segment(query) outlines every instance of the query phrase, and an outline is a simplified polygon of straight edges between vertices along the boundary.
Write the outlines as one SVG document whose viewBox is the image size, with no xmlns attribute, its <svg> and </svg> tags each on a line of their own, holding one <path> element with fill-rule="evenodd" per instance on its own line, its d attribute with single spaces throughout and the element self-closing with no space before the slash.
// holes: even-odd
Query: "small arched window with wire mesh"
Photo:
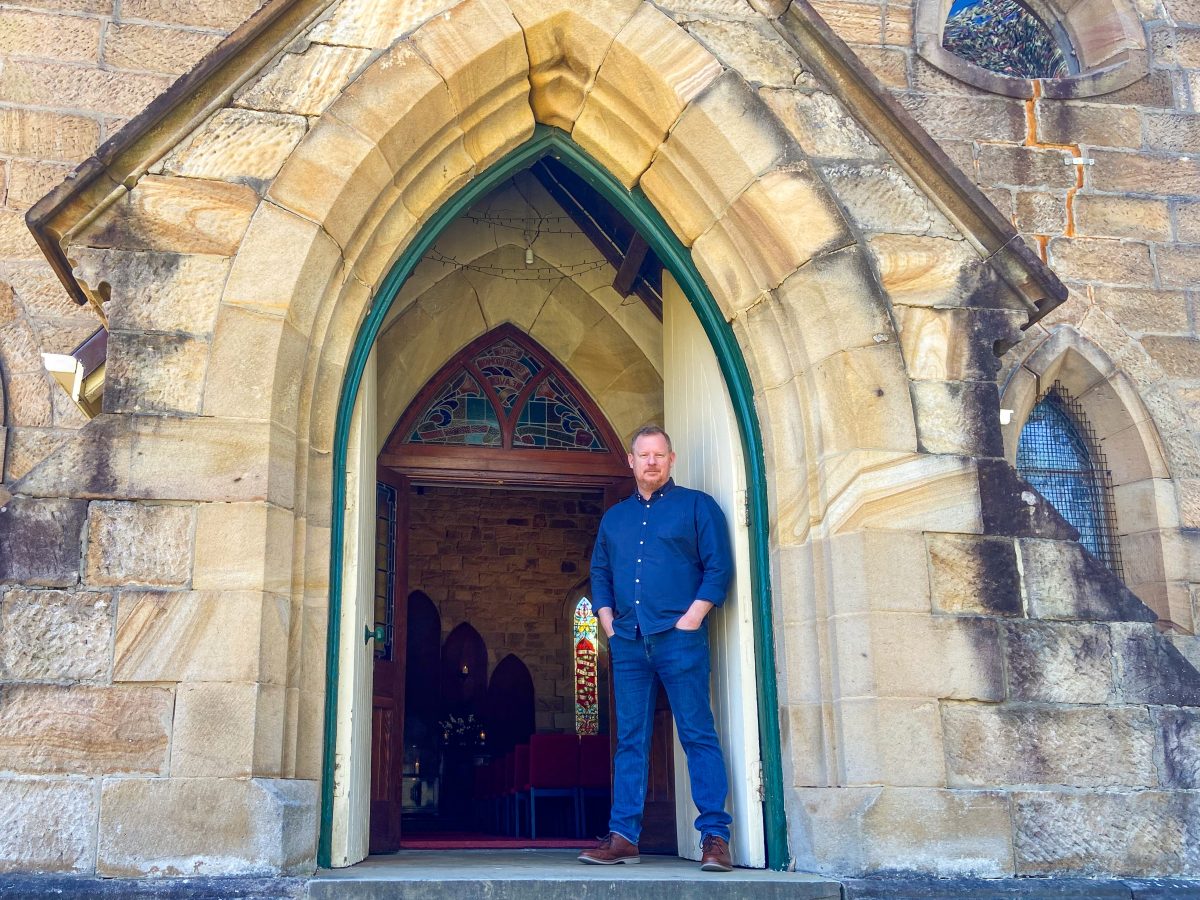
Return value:
<svg viewBox="0 0 1200 900">
<path fill-rule="evenodd" d="M 1110 473 L 1090 427 L 1081 409 L 1063 386 L 1056 381 L 1033 408 L 1020 434 L 1017 452 L 1017 471 L 1035 487 L 1080 534 L 1080 543 L 1119 577 L 1123 577 L 1113 505 Z"/>
</svg>

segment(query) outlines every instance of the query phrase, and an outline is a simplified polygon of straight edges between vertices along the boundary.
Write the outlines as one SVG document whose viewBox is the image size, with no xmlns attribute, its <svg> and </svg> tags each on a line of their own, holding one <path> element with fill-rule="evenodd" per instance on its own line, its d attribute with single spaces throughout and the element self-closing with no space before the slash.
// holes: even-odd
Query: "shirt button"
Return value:
<svg viewBox="0 0 1200 900">
<path fill-rule="evenodd" d="M 635 579 L 635 583 L 640 583 L 640 579 Z"/>
<path fill-rule="evenodd" d="M 641 563 L 642 561 L 640 558 L 636 560 L 638 562 L 636 563 Z"/>
<path fill-rule="evenodd" d="M 644 545 L 644 540 L 640 541 L 639 540 L 639 545 Z"/>
<path fill-rule="evenodd" d="M 640 605 L 640 600 L 636 600 L 635 603 L 636 605 Z"/>
</svg>

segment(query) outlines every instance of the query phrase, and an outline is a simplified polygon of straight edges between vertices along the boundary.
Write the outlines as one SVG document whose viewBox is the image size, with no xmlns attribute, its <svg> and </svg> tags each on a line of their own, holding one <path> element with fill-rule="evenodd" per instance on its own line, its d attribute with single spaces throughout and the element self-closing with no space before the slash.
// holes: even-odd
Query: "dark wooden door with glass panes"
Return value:
<svg viewBox="0 0 1200 900">
<path fill-rule="evenodd" d="M 399 849 L 402 799 L 405 701 L 406 631 L 405 625 L 407 586 L 406 523 L 408 479 L 380 466 L 377 475 L 374 591 L 374 621 L 370 626 L 374 648 L 372 723 L 372 764 L 370 830 L 370 851 L 374 853 Z"/>
</svg>

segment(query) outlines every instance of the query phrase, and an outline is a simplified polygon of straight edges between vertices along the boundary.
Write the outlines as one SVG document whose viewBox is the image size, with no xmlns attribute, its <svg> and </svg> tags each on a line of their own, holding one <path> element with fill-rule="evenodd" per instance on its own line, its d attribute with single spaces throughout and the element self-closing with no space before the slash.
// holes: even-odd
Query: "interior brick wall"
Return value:
<svg viewBox="0 0 1200 900">
<path fill-rule="evenodd" d="M 410 498 L 409 590 L 423 590 L 433 601 L 441 615 L 442 641 L 459 624 L 466 621 L 481 634 L 488 648 L 489 678 L 497 663 L 511 652 L 517 655 L 529 669 L 534 682 L 538 731 L 565 731 L 574 729 L 573 685 L 570 679 L 571 621 L 567 605 L 569 592 L 588 575 L 590 554 L 602 511 L 600 498 L 590 493 L 435 487 L 415 488 Z"/>
</svg>

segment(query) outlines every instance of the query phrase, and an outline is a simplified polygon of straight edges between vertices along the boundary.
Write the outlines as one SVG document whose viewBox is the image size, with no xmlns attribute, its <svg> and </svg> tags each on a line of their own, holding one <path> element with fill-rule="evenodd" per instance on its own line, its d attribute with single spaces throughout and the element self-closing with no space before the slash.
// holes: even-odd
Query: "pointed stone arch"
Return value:
<svg viewBox="0 0 1200 900">
<path fill-rule="evenodd" d="M 1057 382 L 1063 385 L 1082 409 L 1111 470 L 1117 535 L 1128 569 L 1125 580 L 1131 590 L 1166 623 L 1191 634 L 1194 628 L 1185 562 L 1171 547 L 1178 534 L 1179 504 L 1160 434 L 1134 382 L 1104 351 L 1075 328 L 1066 324 L 1054 327 L 1008 375 L 1001 398 L 1003 408 L 1011 411 L 1003 430 L 1005 458 L 1015 464 L 1018 437 L 1036 402 Z"/>
</svg>

